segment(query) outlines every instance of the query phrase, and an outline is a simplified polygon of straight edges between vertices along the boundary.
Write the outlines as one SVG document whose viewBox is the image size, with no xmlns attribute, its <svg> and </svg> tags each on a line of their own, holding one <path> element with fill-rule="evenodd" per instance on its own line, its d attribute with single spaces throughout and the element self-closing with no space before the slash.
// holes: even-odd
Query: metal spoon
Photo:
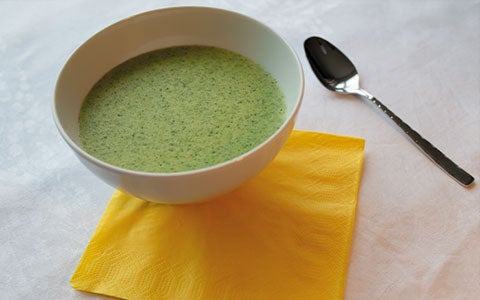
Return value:
<svg viewBox="0 0 480 300">
<path fill-rule="evenodd" d="M 428 157 L 451 176 L 459 183 L 466 187 L 473 183 L 474 178 L 448 158 L 445 155 L 398 117 L 377 99 L 366 91 L 360 88 L 359 81 L 359 76 L 355 67 L 351 61 L 339 50 L 333 45 L 324 39 L 317 37 L 310 37 L 305 41 L 304 46 L 307 58 L 314 72 L 323 85 L 330 90 L 341 93 L 354 94 L 364 97 L 369 100 L 399 126 L 405 133 L 424 153 Z"/>
</svg>

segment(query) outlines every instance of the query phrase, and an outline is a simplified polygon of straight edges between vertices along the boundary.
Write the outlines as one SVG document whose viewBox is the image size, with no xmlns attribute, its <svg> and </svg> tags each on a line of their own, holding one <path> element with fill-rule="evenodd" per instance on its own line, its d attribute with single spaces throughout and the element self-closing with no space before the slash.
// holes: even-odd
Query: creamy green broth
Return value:
<svg viewBox="0 0 480 300">
<path fill-rule="evenodd" d="M 284 96 L 275 78 L 253 61 L 239 54 L 215 47 L 193 46 L 183 46 L 163 49 L 143 54 L 127 61 L 108 72 L 91 90 L 83 103 L 79 117 L 80 141 L 83 149 L 95 157 L 108 163 L 127 169 L 149 172 L 176 172 L 199 169 L 227 161 L 249 151 L 264 141 L 281 126 L 286 116 L 286 106 Z"/>
</svg>

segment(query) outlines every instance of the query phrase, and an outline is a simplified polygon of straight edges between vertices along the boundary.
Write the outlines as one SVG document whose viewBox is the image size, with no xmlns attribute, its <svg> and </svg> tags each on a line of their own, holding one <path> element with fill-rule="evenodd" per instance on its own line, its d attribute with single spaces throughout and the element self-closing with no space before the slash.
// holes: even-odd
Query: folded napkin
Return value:
<svg viewBox="0 0 480 300">
<path fill-rule="evenodd" d="M 295 130 L 274 161 L 258 175 L 234 191 L 202 203 L 183 205 L 166 205 L 146 202 L 116 190 L 71 280 L 74 289 L 128 299 L 339 299 L 343 297 L 362 163 L 364 139 Z"/>
</svg>

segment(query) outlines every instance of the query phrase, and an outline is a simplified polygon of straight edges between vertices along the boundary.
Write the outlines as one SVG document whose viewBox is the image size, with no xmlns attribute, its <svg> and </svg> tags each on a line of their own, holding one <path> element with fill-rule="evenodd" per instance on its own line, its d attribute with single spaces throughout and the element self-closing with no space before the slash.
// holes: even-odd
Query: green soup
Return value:
<svg viewBox="0 0 480 300">
<path fill-rule="evenodd" d="M 90 91 L 82 106 L 79 118 L 80 142 L 85 151 L 103 161 L 127 169 L 149 172 L 176 172 L 199 169 L 230 160 L 252 149 L 264 141 L 281 126 L 286 116 L 286 105 L 284 96 L 276 80 L 258 64 L 239 54 L 215 47 L 193 46 L 184 46 L 163 49 L 143 54 L 127 61 L 108 72 Z"/>
</svg>

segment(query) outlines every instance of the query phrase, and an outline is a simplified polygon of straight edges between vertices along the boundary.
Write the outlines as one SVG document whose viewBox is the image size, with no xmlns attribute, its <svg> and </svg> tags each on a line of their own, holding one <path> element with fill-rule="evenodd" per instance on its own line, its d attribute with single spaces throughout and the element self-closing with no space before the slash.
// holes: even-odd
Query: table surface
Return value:
<svg viewBox="0 0 480 300">
<path fill-rule="evenodd" d="M 64 63 L 77 47 L 99 30 L 125 17 L 152 9 L 180 5 L 205 5 L 223 8 L 246 14 L 272 27 L 292 45 L 303 64 L 306 82 L 304 100 L 295 128 L 366 138 L 365 158 L 345 294 L 345 299 L 475 299 L 480 293 L 480 189 L 478 184 L 469 189 L 460 186 L 423 155 L 379 110 L 358 98 L 334 94 L 321 86 L 311 71 L 303 51 L 303 41 L 311 35 L 322 36 L 336 45 L 354 61 L 361 75 L 363 86 L 457 163 L 480 181 L 480 0 L 438 1 L 385 1 L 377 0 L 347 1 L 276 1 L 270 0 L 242 1 L 104 1 L 82 0 L 58 1 L 1 1 L 0 6 L 0 270 L 0 299 L 82 299 L 103 298 L 72 290 L 68 281 L 88 242 L 113 191 L 81 165 L 59 135 L 52 120 L 51 106 L 56 79 Z"/>
</svg>

